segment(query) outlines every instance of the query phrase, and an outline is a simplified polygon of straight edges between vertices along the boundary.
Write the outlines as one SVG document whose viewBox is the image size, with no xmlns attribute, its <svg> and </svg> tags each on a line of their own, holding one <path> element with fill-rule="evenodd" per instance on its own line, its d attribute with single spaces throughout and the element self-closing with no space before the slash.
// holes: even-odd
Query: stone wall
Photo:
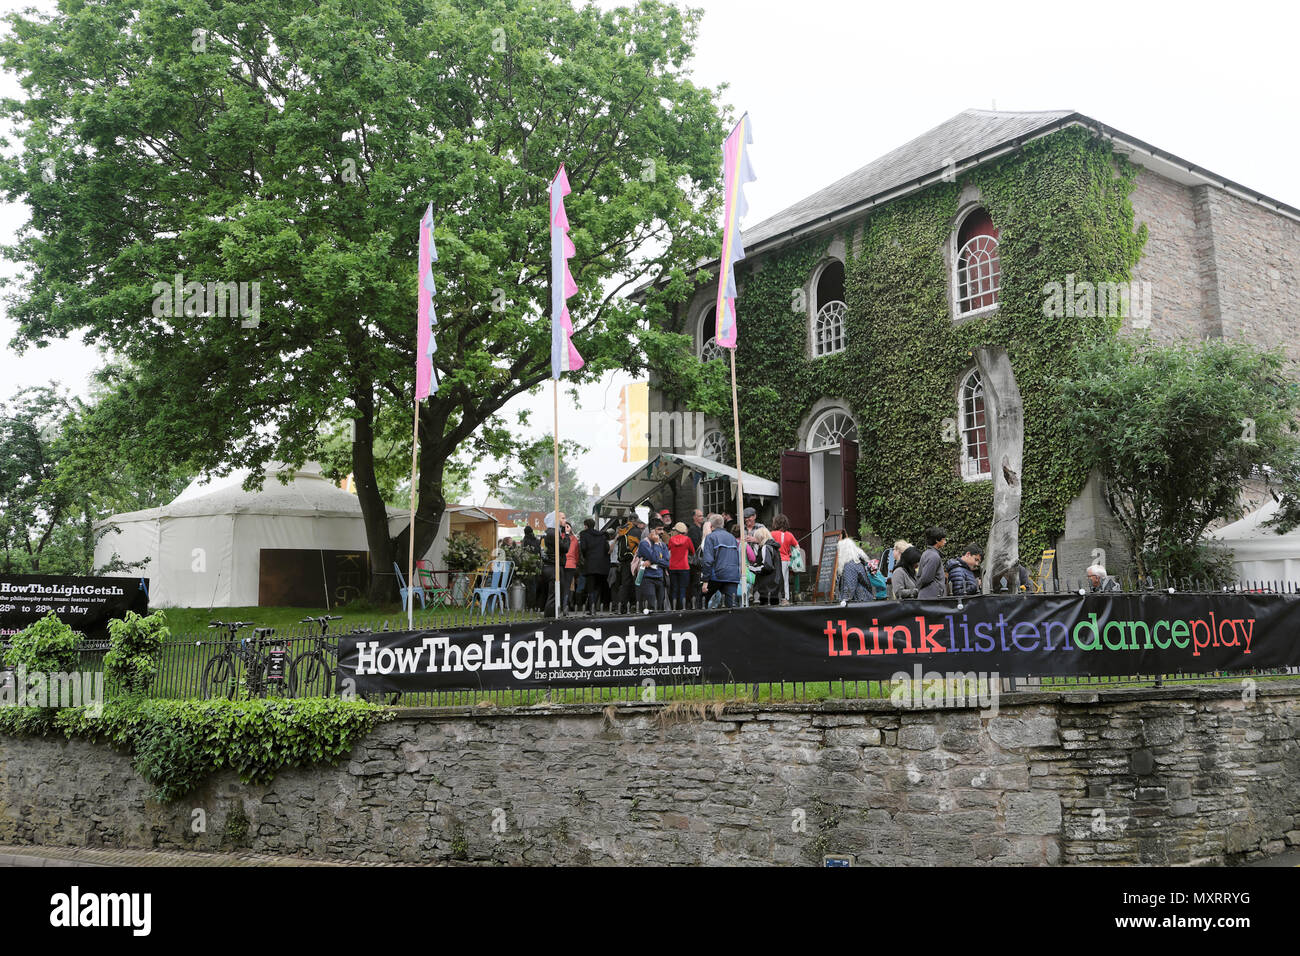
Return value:
<svg viewBox="0 0 1300 956">
<path fill-rule="evenodd" d="M 0 752 L 0 842 L 143 848 L 231 848 L 339 859 L 557 864 L 818 864 L 824 853 L 853 853 L 861 865 L 1148 863 L 1227 863 L 1260 856 L 1300 842 L 1300 693 L 1292 684 L 1054 694 L 1003 694 L 995 716 L 970 708 L 898 710 L 885 700 L 690 711 L 653 705 L 408 714 L 379 728 L 339 767 L 284 771 L 270 785 L 243 785 L 228 774 L 213 779 L 188 798 L 166 806 L 152 802 L 126 757 L 98 744 L 6 739 Z"/>
</svg>

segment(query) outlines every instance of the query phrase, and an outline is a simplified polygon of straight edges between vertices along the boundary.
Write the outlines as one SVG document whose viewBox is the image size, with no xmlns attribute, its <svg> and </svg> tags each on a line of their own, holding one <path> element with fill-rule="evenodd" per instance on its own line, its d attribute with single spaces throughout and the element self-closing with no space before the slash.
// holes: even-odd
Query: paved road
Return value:
<svg viewBox="0 0 1300 956">
<path fill-rule="evenodd" d="M 0 844 L 0 867 L 84 866 L 89 867 L 247 867 L 356 866 L 392 867 L 410 864 L 323 861 L 249 853 L 218 853 L 191 851 L 157 851 L 41 846 L 16 846 Z"/>
</svg>

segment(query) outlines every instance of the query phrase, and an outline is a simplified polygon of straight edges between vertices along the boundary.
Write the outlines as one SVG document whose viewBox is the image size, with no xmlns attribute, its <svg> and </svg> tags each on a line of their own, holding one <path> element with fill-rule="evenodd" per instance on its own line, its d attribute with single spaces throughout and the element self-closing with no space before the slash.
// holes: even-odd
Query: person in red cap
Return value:
<svg viewBox="0 0 1300 956">
<path fill-rule="evenodd" d="M 665 529 L 670 529 L 672 525 L 670 509 L 665 508 L 658 511 L 658 518 L 661 526 Z"/>
</svg>

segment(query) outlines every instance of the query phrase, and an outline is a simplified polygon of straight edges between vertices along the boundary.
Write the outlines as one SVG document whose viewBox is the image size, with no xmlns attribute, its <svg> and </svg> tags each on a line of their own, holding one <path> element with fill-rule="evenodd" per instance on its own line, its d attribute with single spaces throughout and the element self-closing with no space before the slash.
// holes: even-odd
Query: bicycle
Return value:
<svg viewBox="0 0 1300 956">
<path fill-rule="evenodd" d="M 298 623 L 315 624 L 320 630 L 312 636 L 313 646 L 297 655 L 292 662 L 289 672 L 289 693 L 291 697 L 309 696 L 312 690 L 319 686 L 321 695 L 326 697 L 333 691 L 334 669 L 330 658 L 337 659 L 337 647 L 328 635 L 329 621 L 342 620 L 341 616 L 322 616 L 314 618 L 306 618 Z"/>
<path fill-rule="evenodd" d="M 223 650 L 206 663 L 202 674 L 201 691 L 203 698 L 225 696 L 233 700 L 238 696 L 240 683 L 238 676 L 241 662 L 245 673 L 243 683 L 250 697 L 262 697 L 283 694 L 286 682 L 282 676 L 276 680 L 273 671 L 273 652 L 267 648 L 275 628 L 255 627 L 252 638 L 238 639 L 238 630 L 254 626 L 254 622 L 227 622 L 213 621 L 208 628 L 220 628 L 229 631 L 228 643 Z"/>
</svg>

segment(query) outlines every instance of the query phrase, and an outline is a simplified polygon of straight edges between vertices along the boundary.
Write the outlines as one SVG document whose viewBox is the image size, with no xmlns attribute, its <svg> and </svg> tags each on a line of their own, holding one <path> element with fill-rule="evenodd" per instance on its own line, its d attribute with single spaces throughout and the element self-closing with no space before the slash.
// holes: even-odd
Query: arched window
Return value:
<svg viewBox="0 0 1300 956">
<path fill-rule="evenodd" d="M 857 441 L 858 431 L 850 415 L 843 410 L 833 409 L 826 412 L 815 421 L 809 431 L 806 450 L 812 452 L 838 450 L 842 441 L 847 440 Z"/>
<path fill-rule="evenodd" d="M 700 457 L 709 460 L 722 462 L 725 458 L 728 446 L 727 441 L 722 431 L 718 429 L 711 429 L 701 438 L 699 453 Z"/>
<path fill-rule="evenodd" d="M 977 369 L 971 371 L 964 379 L 959 390 L 962 455 L 961 465 L 963 478 L 970 480 L 975 480 L 991 476 L 984 395 L 981 377 Z"/>
<path fill-rule="evenodd" d="M 699 341 L 701 345 L 700 350 L 700 360 L 706 362 L 721 357 L 725 350 L 716 343 L 716 326 L 717 314 L 716 305 L 710 305 L 701 316 Z"/>
<path fill-rule="evenodd" d="M 819 357 L 843 350 L 845 346 L 845 321 L 846 309 L 844 288 L 845 278 L 844 265 L 837 260 L 832 260 L 820 272 L 814 290 L 814 311 L 812 349 L 813 357 Z"/>
<path fill-rule="evenodd" d="M 998 249 L 999 233 L 986 210 L 978 207 L 963 219 L 956 236 L 956 307 L 958 315 L 966 315 L 997 306 L 1000 286 L 1000 266 Z"/>
</svg>

